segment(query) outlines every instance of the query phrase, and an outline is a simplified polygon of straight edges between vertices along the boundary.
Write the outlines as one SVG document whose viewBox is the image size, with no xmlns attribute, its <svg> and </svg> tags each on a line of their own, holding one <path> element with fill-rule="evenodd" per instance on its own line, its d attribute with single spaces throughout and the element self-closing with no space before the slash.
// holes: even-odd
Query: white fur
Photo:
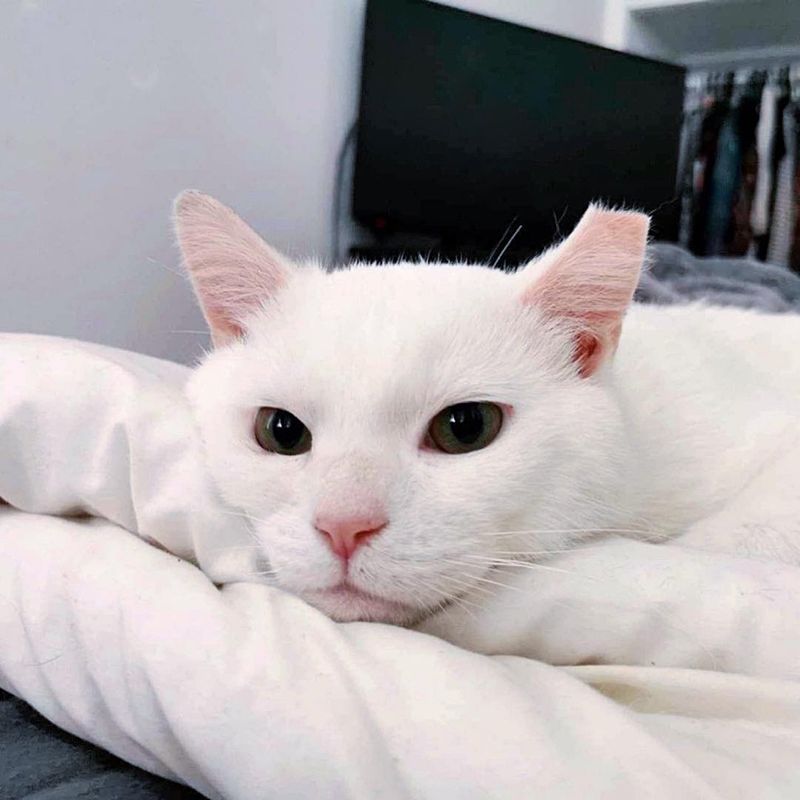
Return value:
<svg viewBox="0 0 800 800">
<path fill-rule="evenodd" d="M 581 378 L 573 360 L 574 328 L 522 300 L 543 269 L 542 262 L 514 274 L 465 265 L 406 264 L 354 267 L 329 273 L 313 265 L 295 267 L 279 294 L 243 321 L 244 336 L 207 356 L 188 386 L 213 474 L 226 500 L 252 518 L 254 532 L 269 564 L 270 579 L 340 619 L 377 619 L 408 624 L 472 590 L 492 588 L 492 566 L 568 547 L 576 541 L 614 529 L 664 537 L 702 530 L 703 520 L 736 502 L 745 487 L 781 458 L 798 471 L 798 422 L 800 318 L 695 306 L 678 308 L 632 307 L 625 321 L 616 355 L 589 378 Z M 378 498 L 388 511 L 389 525 L 353 556 L 349 581 L 378 599 L 363 602 L 323 592 L 341 581 L 342 568 L 311 521 L 322 499 L 347 513 L 364 492 Z M 419 447 L 430 419 L 449 403 L 489 400 L 513 409 L 495 442 L 479 452 L 449 456 Z M 314 438 L 310 452 L 296 457 L 263 452 L 253 438 L 253 415 L 261 405 L 286 408 L 306 423 Z M 794 503 L 787 516 L 796 519 L 799 504 L 784 491 L 778 503 Z M 716 546 L 724 547 L 737 547 L 733 531 Z M 759 515 L 752 507 L 741 518 Z"/>
<path fill-rule="evenodd" d="M 516 307 L 515 276 L 467 267 L 404 266 L 392 268 L 360 268 L 328 275 L 312 268 L 300 273 L 274 310 L 250 325 L 251 337 L 210 355 L 191 381 L 191 394 L 207 444 L 211 468 L 228 502 L 256 518 L 255 527 L 279 584 L 301 594 L 337 582 L 340 567 L 310 522 L 320 495 L 341 492 L 345 501 L 355 484 L 364 483 L 386 496 L 391 527 L 355 558 L 355 579 L 364 589 L 412 605 L 431 609 L 489 570 L 480 557 L 563 548 L 573 536 L 535 533 L 539 530 L 641 529 L 643 533 L 674 535 L 735 500 L 739 492 L 786 449 L 796 449 L 800 372 L 793 349 L 800 343 L 800 319 L 724 309 L 632 307 L 613 367 L 587 382 L 569 370 L 568 342 L 550 325 Z M 492 446 L 468 455 L 450 456 L 421 451 L 417 445 L 430 418 L 449 402 L 491 399 L 514 407 L 514 414 Z M 263 404 L 289 408 L 313 430 L 313 450 L 307 456 L 285 457 L 263 453 L 252 438 L 252 411 Z M 519 536 L 483 535 L 518 528 L 533 531 Z"/>
</svg>

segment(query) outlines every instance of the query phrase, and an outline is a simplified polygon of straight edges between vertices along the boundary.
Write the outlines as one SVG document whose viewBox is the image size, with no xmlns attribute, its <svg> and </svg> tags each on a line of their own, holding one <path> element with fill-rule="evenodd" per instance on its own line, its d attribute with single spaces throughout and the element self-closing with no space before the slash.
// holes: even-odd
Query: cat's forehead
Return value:
<svg viewBox="0 0 800 800">
<path fill-rule="evenodd" d="M 359 264 L 329 272 L 317 270 L 304 270 L 287 290 L 281 302 L 299 315 L 312 315 L 321 322 L 336 326 L 347 317 L 371 328 L 377 334 L 389 331 L 392 325 L 425 320 L 428 328 L 437 326 L 438 322 L 456 322 L 461 319 L 475 320 L 480 308 L 506 304 L 515 296 L 513 275 L 479 266 L 471 265 L 427 263 L 400 263 L 396 264 Z"/>
<path fill-rule="evenodd" d="M 368 361 L 393 362 L 398 368 L 404 359 L 418 359 L 422 355 L 433 356 L 437 350 L 458 341 L 466 347 L 471 340 L 480 340 L 485 329 L 492 328 L 518 306 L 516 289 L 512 275 L 476 266 L 402 263 L 389 265 L 359 265 L 329 272 L 313 269 L 300 270 L 263 316 L 263 324 L 251 326 L 254 342 L 263 333 L 268 337 L 281 336 L 292 350 L 320 354 L 327 351 L 338 359 L 354 358 Z"/>
<path fill-rule="evenodd" d="M 281 383 L 287 392 L 302 392 L 305 396 L 367 403 L 421 395 L 444 398 L 483 391 L 508 380 L 509 373 L 519 372 L 517 362 L 526 356 L 517 313 L 524 312 L 513 274 L 465 265 L 400 264 L 356 267 L 326 273 L 316 269 L 301 270 L 270 305 L 249 323 L 247 341 L 253 355 L 266 366 L 263 372 L 265 383 Z"/>
</svg>

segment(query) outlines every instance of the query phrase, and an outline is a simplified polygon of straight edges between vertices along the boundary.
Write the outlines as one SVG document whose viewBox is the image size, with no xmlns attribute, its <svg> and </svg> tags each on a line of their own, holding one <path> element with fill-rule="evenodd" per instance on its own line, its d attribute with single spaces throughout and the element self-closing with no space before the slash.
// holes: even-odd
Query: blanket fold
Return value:
<svg viewBox="0 0 800 800">
<path fill-rule="evenodd" d="M 659 670 L 566 672 L 529 659 L 479 656 L 423 634 L 375 624 L 337 625 L 293 597 L 264 586 L 237 584 L 218 590 L 194 567 L 138 541 L 108 522 L 59 520 L 7 510 L 0 513 L 0 581 L 6 602 L 0 604 L 0 685 L 27 699 L 56 724 L 160 775 L 179 778 L 210 797 L 249 798 L 266 796 L 387 797 L 657 797 L 724 798 L 745 787 L 744 796 L 781 797 L 784 786 L 800 789 L 796 766 L 799 755 L 800 698 L 797 684 L 717 679 L 710 673 Z M 719 695 L 697 714 L 698 697 Z M 689 733 L 697 744 L 687 752 L 682 740 Z M 711 742 L 722 742 L 722 751 L 707 752 Z M 617 702 L 585 685 L 594 683 Z M 723 709 L 736 700 L 730 719 Z M 783 693 L 778 714 L 775 695 Z"/>
</svg>

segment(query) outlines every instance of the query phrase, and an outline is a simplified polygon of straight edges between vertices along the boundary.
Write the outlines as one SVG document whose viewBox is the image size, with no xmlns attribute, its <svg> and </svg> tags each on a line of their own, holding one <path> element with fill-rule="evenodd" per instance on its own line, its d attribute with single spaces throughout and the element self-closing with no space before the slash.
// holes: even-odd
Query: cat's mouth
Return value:
<svg viewBox="0 0 800 800">
<path fill-rule="evenodd" d="M 336 621 L 377 621 L 398 624 L 407 624 L 412 620 L 419 616 L 420 609 L 394 600 L 390 600 L 370 593 L 358 588 L 346 580 L 332 587 L 304 593 L 306 600 Z"/>
</svg>

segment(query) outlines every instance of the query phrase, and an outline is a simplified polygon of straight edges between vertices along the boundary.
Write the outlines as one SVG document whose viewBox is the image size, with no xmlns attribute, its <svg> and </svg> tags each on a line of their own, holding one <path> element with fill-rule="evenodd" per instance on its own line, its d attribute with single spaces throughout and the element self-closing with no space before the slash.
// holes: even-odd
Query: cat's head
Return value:
<svg viewBox="0 0 800 800">
<path fill-rule="evenodd" d="M 642 264 L 648 225 L 646 215 L 590 207 L 570 237 L 514 274 L 479 266 L 430 264 L 355 265 L 335 271 L 294 263 L 271 248 L 228 208 L 200 193 L 186 192 L 176 202 L 176 227 L 185 262 L 217 346 L 196 370 L 188 386 L 212 473 L 225 499 L 250 517 L 274 582 L 340 620 L 368 619 L 407 624 L 477 587 L 491 589 L 493 566 L 567 543 L 579 531 L 614 522 L 615 499 L 608 496 L 626 481 L 616 454 L 624 426 L 610 390 L 609 366 Z"/>
</svg>

